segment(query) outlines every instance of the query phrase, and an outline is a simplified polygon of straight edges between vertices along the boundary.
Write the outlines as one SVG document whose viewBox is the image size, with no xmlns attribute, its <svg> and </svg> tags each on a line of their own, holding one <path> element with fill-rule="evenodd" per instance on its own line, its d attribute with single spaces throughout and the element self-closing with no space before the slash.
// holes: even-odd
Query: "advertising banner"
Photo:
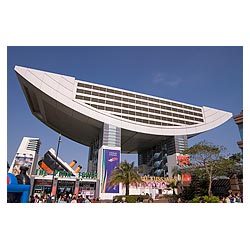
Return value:
<svg viewBox="0 0 250 250">
<path fill-rule="evenodd" d="M 51 195 L 56 195 L 57 191 L 57 187 L 58 179 L 57 178 L 53 178 L 53 182 L 52 187 Z"/>
<path fill-rule="evenodd" d="M 119 185 L 108 187 L 109 178 L 114 168 L 118 166 L 120 162 L 120 151 L 118 150 L 105 149 L 103 150 L 102 169 L 102 185 L 101 192 L 104 193 L 119 193 Z"/>
<path fill-rule="evenodd" d="M 76 194 L 77 195 L 79 191 L 79 179 L 76 179 L 75 186 L 74 194 Z"/>
<path fill-rule="evenodd" d="M 16 175 L 20 174 L 20 167 L 23 166 L 28 167 L 28 169 L 27 174 L 29 175 L 30 174 L 30 170 L 32 166 L 33 162 L 34 159 L 32 154 L 28 155 L 24 154 L 20 155 L 22 154 L 17 154 L 15 158 L 14 166 L 12 172 L 15 176 Z"/>
</svg>

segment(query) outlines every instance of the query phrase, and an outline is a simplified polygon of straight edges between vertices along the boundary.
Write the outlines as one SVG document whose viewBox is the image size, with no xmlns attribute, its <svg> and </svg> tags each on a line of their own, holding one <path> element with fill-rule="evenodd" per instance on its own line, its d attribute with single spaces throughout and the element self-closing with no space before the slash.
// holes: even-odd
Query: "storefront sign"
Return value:
<svg viewBox="0 0 250 250">
<path fill-rule="evenodd" d="M 95 179 L 97 178 L 97 174 L 93 172 L 79 172 L 76 177 L 80 179 L 88 178 L 89 179 Z M 72 173 L 71 172 L 63 171 L 59 171 L 55 170 L 54 172 L 54 176 L 63 177 L 72 177 Z M 42 176 L 46 176 L 48 175 L 47 171 L 40 169 L 38 169 L 36 173 L 36 175 Z"/>
<path fill-rule="evenodd" d="M 177 180 L 176 178 L 163 177 L 153 176 L 148 176 L 144 175 L 146 176 L 141 177 L 142 180 L 146 182 L 160 182 L 158 183 L 166 182 L 168 183 L 175 182 L 176 184 Z"/>
<path fill-rule="evenodd" d="M 177 183 L 177 179 L 175 178 L 164 177 L 152 176 L 146 176 L 146 175 L 140 178 L 145 182 L 143 184 L 139 184 L 140 189 L 141 188 L 145 187 L 152 188 L 164 189 L 168 188 L 170 183 L 174 182 L 175 184 Z"/>
<path fill-rule="evenodd" d="M 97 177 L 97 173 L 93 172 L 80 172 L 79 171 L 78 176 L 80 179 L 85 178 L 96 179 Z"/>
</svg>

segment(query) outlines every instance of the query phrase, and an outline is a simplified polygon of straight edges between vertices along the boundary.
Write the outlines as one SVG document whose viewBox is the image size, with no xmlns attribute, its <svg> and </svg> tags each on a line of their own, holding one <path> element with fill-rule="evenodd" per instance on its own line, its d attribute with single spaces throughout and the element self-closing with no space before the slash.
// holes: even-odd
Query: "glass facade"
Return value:
<svg viewBox="0 0 250 250">
<path fill-rule="evenodd" d="M 117 117 L 128 120 L 144 124 L 160 126 L 174 126 L 193 125 L 203 123 L 204 121 L 202 108 L 196 106 L 188 105 L 164 99 L 141 94 L 135 93 L 128 91 L 115 89 L 108 87 L 94 85 L 94 84 L 78 82 L 75 99 L 83 101 L 86 104 L 99 110 L 103 110 Z"/>
<path fill-rule="evenodd" d="M 180 152 L 188 147 L 188 141 L 187 136 L 176 136 L 174 137 L 170 137 L 158 144 L 151 148 L 138 152 L 138 164 L 139 166 L 143 166 L 143 174 L 154 176 L 168 176 L 169 169 L 167 168 L 169 167 L 168 162 L 168 156 L 173 155 Z"/>
</svg>

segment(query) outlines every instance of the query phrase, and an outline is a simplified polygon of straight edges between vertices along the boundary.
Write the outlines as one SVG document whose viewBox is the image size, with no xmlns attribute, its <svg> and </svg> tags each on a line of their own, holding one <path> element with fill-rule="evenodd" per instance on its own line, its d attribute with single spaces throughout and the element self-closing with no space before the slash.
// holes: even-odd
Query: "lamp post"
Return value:
<svg viewBox="0 0 250 250">
<path fill-rule="evenodd" d="M 56 153 L 56 157 L 54 163 L 54 169 L 52 181 L 52 188 L 51 192 L 53 192 L 53 188 L 56 188 L 56 184 L 54 184 L 55 174 L 56 164 L 58 156 L 59 148 L 60 144 L 62 140 L 61 139 L 61 134 L 59 134 L 58 140 Z M 55 191 L 55 202 L 56 200 L 56 189 Z"/>
<path fill-rule="evenodd" d="M 56 164 L 56 163 L 58 155 L 59 147 L 62 140 L 61 139 L 61 134 L 59 134 L 58 142 L 57 146 L 56 155 L 55 166 Z"/>
</svg>

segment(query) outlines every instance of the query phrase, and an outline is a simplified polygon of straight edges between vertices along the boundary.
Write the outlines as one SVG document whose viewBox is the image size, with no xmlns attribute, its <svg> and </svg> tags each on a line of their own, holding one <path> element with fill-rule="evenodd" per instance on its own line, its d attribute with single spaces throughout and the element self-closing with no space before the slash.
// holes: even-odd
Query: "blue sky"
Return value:
<svg viewBox="0 0 250 250">
<path fill-rule="evenodd" d="M 38 137 L 43 141 L 39 152 L 41 156 L 51 147 L 56 150 L 58 134 L 49 128 L 32 115 L 30 111 L 14 71 L 14 66 L 18 65 L 71 76 L 79 80 L 84 80 L 165 98 L 201 106 L 207 106 L 231 112 L 235 115 L 240 113 L 243 108 L 243 47 L 205 47 L 201 46 L 185 47 L 156 46 L 152 47 L 143 46 L 137 47 L 78 47 L 74 46 L 70 47 L 59 46 L 55 47 L 46 46 L 42 47 L 8 47 L 7 62 L 8 77 L 7 92 L 7 126 L 8 130 L 7 139 L 8 144 L 7 159 L 10 165 L 23 136 Z M 229 154 L 240 152 L 237 143 L 240 139 L 239 131 L 233 120 L 233 118 L 221 126 L 197 136 L 189 140 L 189 146 L 202 140 L 206 140 L 217 145 L 225 145 Z M 74 159 L 86 169 L 87 164 L 88 148 L 72 141 L 63 136 L 60 146 L 59 155 L 65 162 L 70 162 Z M 137 155 L 123 155 L 122 160 L 134 161 L 137 166 Z"/>
</svg>

